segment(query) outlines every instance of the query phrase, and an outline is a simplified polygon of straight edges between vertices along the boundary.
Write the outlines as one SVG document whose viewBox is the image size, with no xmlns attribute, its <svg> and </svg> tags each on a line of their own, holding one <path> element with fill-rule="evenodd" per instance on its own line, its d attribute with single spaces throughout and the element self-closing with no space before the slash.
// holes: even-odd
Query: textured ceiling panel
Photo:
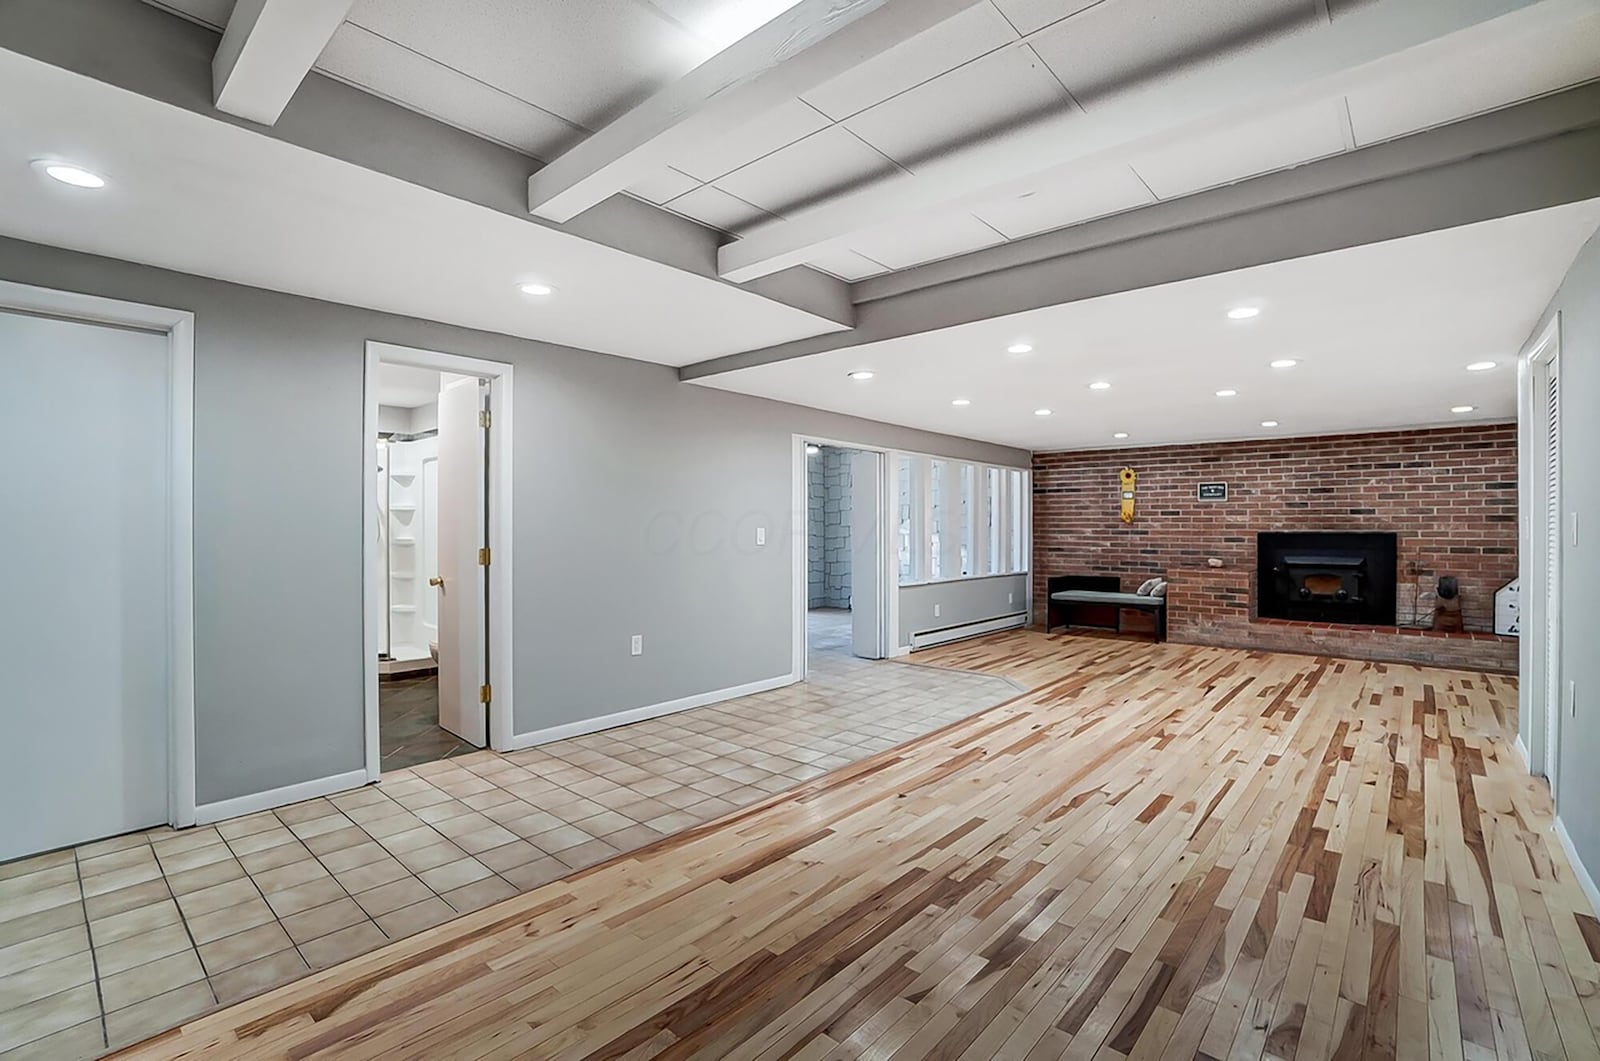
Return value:
<svg viewBox="0 0 1600 1061">
<path fill-rule="evenodd" d="M 700 182 L 689 176 L 668 166 L 660 166 L 648 175 L 628 187 L 627 191 L 646 201 L 657 204 L 663 204 L 698 187 Z"/>
<path fill-rule="evenodd" d="M 1554 33 L 1502 38 L 1480 52 L 1449 56 L 1349 93 L 1350 116 L 1357 144 L 1362 146 L 1434 126 L 1600 77 L 1600 16 Z"/>
<path fill-rule="evenodd" d="M 711 181 L 828 126 L 830 120 L 799 99 L 792 99 L 765 112 L 756 120 L 722 132 L 715 138 L 672 155 L 668 160 L 674 167 L 702 181 Z"/>
<path fill-rule="evenodd" d="M 1282 109 L 1220 129 L 1177 139 L 1167 146 L 1137 155 L 1131 165 L 1156 195 L 1164 199 L 1183 195 L 1334 154 L 1346 149 L 1341 102 L 1321 100 Z"/>
<path fill-rule="evenodd" d="M 1235 55 L 1293 32 L 1323 25 L 1315 0 L 1214 0 L 1174 3 L 1169 0 L 1107 0 L 1057 24 L 1031 40 L 1041 56 L 1083 106 L 1092 111 L 1094 102 L 1122 90 L 1153 82 L 1182 79 L 1185 69 L 1213 55 Z"/>
<path fill-rule="evenodd" d="M 1094 6 L 1103 0 L 993 0 L 994 6 L 999 9 L 1016 29 L 1024 35 L 1032 33 L 1089 7 Z"/>
<path fill-rule="evenodd" d="M 974 6 L 804 94 L 806 101 L 836 120 L 844 119 L 1017 39 L 1016 33 L 994 7 L 987 3 Z"/>
<path fill-rule="evenodd" d="M 337 30 L 318 61 L 316 69 L 419 112 L 525 152 L 547 161 L 581 140 L 585 132 L 551 114 L 347 22 Z"/>
<path fill-rule="evenodd" d="M 901 164 L 915 170 L 918 163 L 953 148 L 979 142 L 985 137 L 1062 111 L 1071 104 L 1058 81 L 1027 45 L 1018 45 L 985 56 L 863 112 L 843 123 L 853 132 Z"/>
<path fill-rule="evenodd" d="M 973 213 L 1012 240 L 1152 203 L 1156 199 L 1130 167 L 1116 166 L 1111 168 L 1074 174 L 1044 183 L 1037 191 L 973 208 Z"/>
<path fill-rule="evenodd" d="M 896 168 L 879 153 L 842 127 L 833 126 L 771 154 L 718 180 L 716 185 L 743 199 L 778 214 L 811 200 L 897 173 Z"/>
<path fill-rule="evenodd" d="M 733 233 L 745 230 L 757 223 L 773 220 L 772 215 L 711 185 L 705 185 L 673 200 L 666 205 L 668 209 L 726 232 Z"/>
<path fill-rule="evenodd" d="M 873 261 L 853 251 L 842 249 L 826 249 L 813 256 L 807 264 L 847 281 L 855 281 L 889 271 L 887 266 Z"/>
<path fill-rule="evenodd" d="M 852 239 L 852 249 L 893 269 L 899 269 L 976 250 L 1004 242 L 1001 235 L 970 214 L 954 214 L 936 218 L 919 218 L 899 224 L 889 229 L 864 233 Z"/>
<path fill-rule="evenodd" d="M 456 0 L 448 4 L 427 0 L 357 0 L 350 21 L 575 123 L 596 129 L 704 60 L 709 46 L 652 8 L 625 0 Z"/>
</svg>

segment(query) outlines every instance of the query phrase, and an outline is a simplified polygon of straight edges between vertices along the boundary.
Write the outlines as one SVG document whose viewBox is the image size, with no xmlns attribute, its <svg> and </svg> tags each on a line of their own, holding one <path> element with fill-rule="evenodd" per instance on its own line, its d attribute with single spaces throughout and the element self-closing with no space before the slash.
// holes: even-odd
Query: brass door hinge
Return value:
<svg viewBox="0 0 1600 1061">
<path fill-rule="evenodd" d="M 480 702 L 486 704 L 491 702 L 492 696 L 492 689 L 491 685 L 485 684 L 480 687 Z"/>
<path fill-rule="evenodd" d="M 478 563 L 482 566 L 489 566 L 491 562 L 491 551 L 487 546 L 478 550 Z"/>
<path fill-rule="evenodd" d="M 487 429 L 491 427 L 492 418 L 490 410 L 480 410 L 480 427 Z"/>
</svg>

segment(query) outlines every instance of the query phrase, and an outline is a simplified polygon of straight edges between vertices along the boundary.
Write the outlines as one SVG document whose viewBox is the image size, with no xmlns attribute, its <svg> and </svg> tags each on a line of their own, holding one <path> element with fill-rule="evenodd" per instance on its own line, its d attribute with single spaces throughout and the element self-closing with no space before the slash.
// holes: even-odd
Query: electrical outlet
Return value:
<svg viewBox="0 0 1600 1061">
<path fill-rule="evenodd" d="M 1008 592 L 1008 605 L 1014 604 L 1014 592 Z"/>
<path fill-rule="evenodd" d="M 933 608 L 934 617 L 940 617 L 941 613 L 941 605 L 936 603 Z"/>
<path fill-rule="evenodd" d="M 631 655 L 636 656 L 642 655 L 643 648 L 642 643 L 642 635 L 636 634 L 631 636 L 631 646 L 630 644 Z"/>
<path fill-rule="evenodd" d="M 1575 718 L 1576 714 L 1577 701 L 1576 690 L 1576 681 L 1569 679 L 1566 687 L 1567 713 L 1570 718 Z"/>
<path fill-rule="evenodd" d="M 757 526 L 755 534 L 755 543 L 758 547 L 766 545 L 766 528 Z"/>
</svg>

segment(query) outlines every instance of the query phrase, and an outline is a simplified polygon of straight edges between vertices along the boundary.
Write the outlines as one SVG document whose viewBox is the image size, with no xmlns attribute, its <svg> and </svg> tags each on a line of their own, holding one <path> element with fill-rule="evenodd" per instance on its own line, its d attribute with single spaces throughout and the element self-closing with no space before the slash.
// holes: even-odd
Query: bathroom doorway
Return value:
<svg viewBox="0 0 1600 1061">
<path fill-rule="evenodd" d="M 367 421 L 369 430 L 366 622 L 368 630 L 368 777 L 505 743 L 510 734 L 509 665 L 509 577 L 509 476 L 499 463 L 508 460 L 510 366 L 369 342 L 367 370 Z"/>
</svg>

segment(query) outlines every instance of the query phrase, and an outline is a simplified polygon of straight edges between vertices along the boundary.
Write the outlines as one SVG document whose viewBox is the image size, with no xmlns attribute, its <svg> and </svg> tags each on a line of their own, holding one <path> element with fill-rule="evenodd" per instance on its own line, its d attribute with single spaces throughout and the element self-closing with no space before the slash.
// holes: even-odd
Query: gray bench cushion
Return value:
<svg viewBox="0 0 1600 1061">
<path fill-rule="evenodd" d="M 1067 590 L 1050 594 L 1051 600 L 1073 603 L 1098 604 L 1150 608 L 1162 606 L 1167 602 L 1164 596 L 1152 596 L 1130 593 L 1087 590 Z"/>
</svg>

